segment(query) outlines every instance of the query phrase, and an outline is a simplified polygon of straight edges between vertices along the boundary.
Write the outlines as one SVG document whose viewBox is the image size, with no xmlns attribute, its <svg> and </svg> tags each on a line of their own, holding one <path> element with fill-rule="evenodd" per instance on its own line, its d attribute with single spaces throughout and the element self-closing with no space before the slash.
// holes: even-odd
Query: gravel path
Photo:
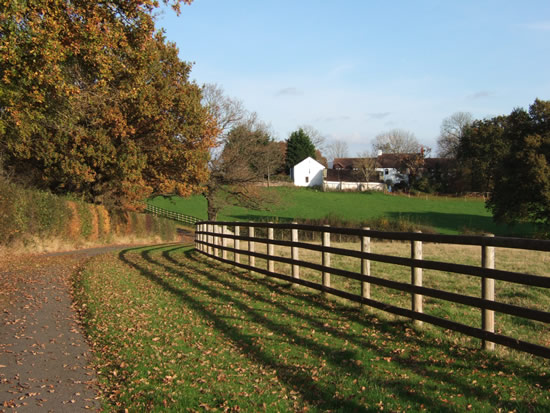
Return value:
<svg viewBox="0 0 550 413">
<path fill-rule="evenodd" d="M 0 332 L 0 412 L 17 411 L 72 412 L 85 409 L 97 410 L 101 407 L 97 397 L 97 385 L 95 373 L 88 367 L 90 350 L 86 342 L 73 307 L 71 292 L 71 275 L 92 256 L 123 248 L 124 246 L 96 248 L 65 253 L 7 257 L 0 260 L 0 308 L 2 312 Z"/>
</svg>

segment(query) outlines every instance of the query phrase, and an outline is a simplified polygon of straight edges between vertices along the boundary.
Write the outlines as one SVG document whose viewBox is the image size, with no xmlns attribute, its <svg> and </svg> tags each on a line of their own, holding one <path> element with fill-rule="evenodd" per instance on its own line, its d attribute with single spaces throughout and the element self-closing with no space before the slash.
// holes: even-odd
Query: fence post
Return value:
<svg viewBox="0 0 550 413">
<path fill-rule="evenodd" d="M 275 255 L 274 252 L 274 244 L 268 242 L 267 247 L 267 253 L 268 257 L 271 257 Z M 272 259 L 268 258 L 267 263 L 267 270 L 270 272 L 274 272 L 274 262 Z M 273 227 L 268 227 L 268 240 L 273 240 L 274 238 L 274 231 Z M 270 226 L 273 222 L 269 222 Z"/>
<path fill-rule="evenodd" d="M 331 278 L 330 280 L 331 273 L 327 271 L 323 271 L 322 276 L 322 281 L 323 287 L 330 288 L 331 284 Z M 328 268 L 331 264 L 331 255 L 329 252 L 323 251 L 322 256 L 322 266 Z M 322 245 L 324 247 L 330 247 L 331 241 L 331 233 L 327 231 L 323 232 Z M 330 227 L 330 225 L 324 225 L 324 227 Z"/>
<path fill-rule="evenodd" d="M 298 260 L 299 258 L 299 248 L 293 245 L 291 248 L 291 259 L 294 260 Z M 299 265 L 293 263 L 292 268 L 292 277 L 296 279 L 300 279 L 299 272 Z M 293 244 L 298 242 L 298 229 L 294 227 L 291 231 L 291 240 Z M 297 225 L 297 222 L 293 222 L 293 225 Z"/>
<path fill-rule="evenodd" d="M 495 247 L 483 245 L 482 248 L 482 264 L 483 268 L 494 269 L 495 265 Z M 491 278 L 482 277 L 482 298 L 486 300 L 495 301 L 495 280 Z M 494 332 L 495 317 L 494 310 L 482 309 L 482 330 L 489 332 Z M 491 351 L 495 349 L 495 343 L 486 340 L 482 340 L 483 349 Z M 486 234 L 487 237 L 494 237 L 494 234 Z"/>
<path fill-rule="evenodd" d="M 216 247 L 219 245 L 219 241 L 220 241 L 218 236 L 219 230 L 219 225 L 215 224 L 213 228 L 214 228 L 214 238 L 213 242 L 214 246 L 214 254 L 217 258 L 219 254 L 219 249 Z"/>
<path fill-rule="evenodd" d="M 248 249 L 249 253 L 251 253 L 255 252 L 255 245 L 254 241 L 249 241 L 248 244 Z M 255 257 L 249 254 L 249 266 L 254 267 L 255 265 Z M 255 235 L 255 228 L 251 226 L 250 228 L 249 226 L 249 237 L 254 237 Z"/>
<path fill-rule="evenodd" d="M 208 241 L 208 254 L 211 255 L 213 254 L 213 246 L 212 248 L 213 240 L 213 235 L 209 234 L 207 237 Z M 213 225 L 211 224 L 207 224 L 208 232 L 211 233 L 212 231 Z"/>
<path fill-rule="evenodd" d="M 240 241 L 239 239 L 235 239 L 234 244 L 234 248 L 236 251 L 240 250 Z M 240 226 L 235 226 L 234 229 L 234 235 L 237 237 L 241 236 L 240 235 Z M 234 259 L 235 263 L 239 263 L 240 261 L 240 254 L 237 252 L 235 252 L 234 255 Z"/>
<path fill-rule="evenodd" d="M 223 225 L 222 228 L 222 247 L 224 247 L 224 249 L 222 249 L 222 259 L 227 260 L 227 250 L 225 249 L 227 246 L 227 239 L 225 236 L 227 233 L 227 225 Z"/>
<path fill-rule="evenodd" d="M 422 241 L 413 240 L 411 244 L 411 259 L 422 260 Z M 414 265 L 411 269 L 411 284 L 415 286 L 422 286 L 422 268 L 414 267 Z M 424 312 L 423 311 L 423 295 L 414 293 L 412 295 L 412 311 L 420 313 Z M 414 320 L 414 324 L 420 326 L 424 323 L 419 320 Z M 421 233 L 421 231 L 415 231 L 415 233 Z"/>
<path fill-rule="evenodd" d="M 366 236 L 361 236 L 361 251 L 365 253 L 370 253 L 370 237 Z M 370 260 L 363 258 L 361 260 L 361 274 L 368 276 L 370 275 Z M 361 282 L 361 295 L 363 298 L 370 299 L 370 283 L 366 282 Z M 364 227 L 363 230 L 370 230 L 370 227 Z"/>
</svg>

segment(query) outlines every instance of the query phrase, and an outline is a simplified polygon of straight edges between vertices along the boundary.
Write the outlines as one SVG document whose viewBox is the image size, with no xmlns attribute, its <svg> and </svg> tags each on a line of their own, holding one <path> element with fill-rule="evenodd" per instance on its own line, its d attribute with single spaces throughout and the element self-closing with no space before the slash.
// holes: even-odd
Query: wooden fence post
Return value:
<svg viewBox="0 0 550 413">
<path fill-rule="evenodd" d="M 482 298 L 486 300 L 495 301 L 495 280 L 491 278 L 482 277 Z M 491 246 L 482 246 L 482 264 L 483 268 L 494 269 L 495 265 L 495 249 Z M 495 318 L 494 310 L 482 309 L 482 329 L 488 332 L 494 332 Z M 495 343 L 486 340 L 482 340 L 482 345 L 485 350 L 493 351 L 495 347 Z M 494 237 L 494 234 L 486 234 L 487 237 Z"/>
<path fill-rule="evenodd" d="M 213 240 L 213 235 L 209 234 L 207 240 L 208 238 L 208 254 L 211 255 L 213 254 L 213 246 L 212 248 Z M 208 232 L 211 233 L 212 231 L 213 225 L 211 224 L 207 224 Z"/>
<path fill-rule="evenodd" d="M 366 236 L 361 236 L 361 251 L 366 253 L 370 253 L 370 237 Z M 363 258 L 361 260 L 361 274 L 369 276 L 370 274 L 370 260 Z M 361 295 L 363 298 L 370 299 L 370 283 L 366 282 L 361 282 Z M 363 230 L 370 230 L 370 227 L 364 227 Z"/>
<path fill-rule="evenodd" d="M 268 242 L 267 247 L 267 253 L 268 257 L 271 257 L 275 255 L 274 252 L 274 244 Z M 270 272 L 274 272 L 274 261 L 268 258 L 267 263 L 267 270 Z M 274 240 L 274 231 L 273 227 L 268 227 L 268 240 Z M 273 222 L 268 223 L 271 225 L 272 223 Z"/>
<path fill-rule="evenodd" d="M 291 248 L 291 259 L 294 260 L 298 260 L 299 258 L 299 248 L 293 245 Z M 299 273 L 299 265 L 293 263 L 292 268 L 292 277 L 298 279 L 300 278 Z M 294 227 L 291 231 L 291 239 L 292 243 L 297 243 L 298 241 L 298 229 Z M 293 222 L 294 225 L 297 225 L 297 222 Z"/>
<path fill-rule="evenodd" d="M 323 271 L 322 276 L 322 283 L 324 287 L 330 288 L 331 284 L 331 273 L 327 271 Z M 331 264 L 331 253 L 323 251 L 322 256 L 322 266 L 328 268 Z M 331 233 L 328 231 L 323 232 L 322 245 L 324 247 L 330 247 L 331 243 Z M 324 225 L 324 227 L 330 227 L 330 225 Z"/>
<path fill-rule="evenodd" d="M 249 253 L 251 253 L 255 252 L 255 245 L 254 241 L 249 241 L 248 244 L 248 249 Z M 254 267 L 255 265 L 255 257 L 249 254 L 249 266 Z M 255 228 L 253 227 L 249 227 L 249 237 L 254 237 L 255 235 Z"/>
<path fill-rule="evenodd" d="M 225 236 L 227 233 L 227 225 L 223 225 L 222 228 L 222 247 L 224 247 L 224 249 L 222 249 L 222 259 L 227 260 L 227 250 L 225 249 L 227 246 L 227 239 Z"/>
<path fill-rule="evenodd" d="M 239 239 L 235 239 L 234 244 L 234 249 L 238 251 L 239 249 L 240 251 L 240 241 Z M 237 237 L 241 236 L 240 235 L 240 226 L 235 226 L 234 229 L 234 235 Z M 240 261 L 240 254 L 237 252 L 235 252 L 234 255 L 234 261 L 237 263 L 241 262 Z"/>
<path fill-rule="evenodd" d="M 219 250 L 217 247 L 219 244 L 219 235 L 218 237 L 219 229 L 219 225 L 214 225 L 214 238 L 213 242 L 214 246 L 214 254 L 217 258 L 219 254 Z"/>
<path fill-rule="evenodd" d="M 411 244 L 411 259 L 422 260 L 422 241 L 413 240 Z M 411 284 L 415 286 L 422 286 L 422 268 L 414 267 L 414 265 L 411 269 Z M 412 311 L 420 313 L 424 312 L 423 311 L 423 295 L 414 293 L 412 295 Z M 420 326 L 424 323 L 419 320 L 414 320 L 414 324 Z M 421 233 L 421 231 L 415 231 L 415 233 Z"/>
</svg>

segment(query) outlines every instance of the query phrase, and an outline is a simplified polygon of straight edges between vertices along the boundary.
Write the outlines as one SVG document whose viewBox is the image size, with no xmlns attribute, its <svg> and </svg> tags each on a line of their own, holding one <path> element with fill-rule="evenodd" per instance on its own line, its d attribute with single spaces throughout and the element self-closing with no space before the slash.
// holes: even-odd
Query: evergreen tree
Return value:
<svg viewBox="0 0 550 413">
<path fill-rule="evenodd" d="M 287 145 L 286 160 L 285 164 L 286 172 L 289 173 L 291 169 L 297 164 L 308 157 L 316 159 L 315 147 L 310 138 L 302 128 L 292 133 L 286 141 Z"/>
</svg>

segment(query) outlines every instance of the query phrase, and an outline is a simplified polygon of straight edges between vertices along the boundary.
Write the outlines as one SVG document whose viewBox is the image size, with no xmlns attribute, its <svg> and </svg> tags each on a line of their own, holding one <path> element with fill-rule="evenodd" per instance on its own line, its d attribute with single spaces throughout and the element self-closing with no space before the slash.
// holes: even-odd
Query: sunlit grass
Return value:
<svg viewBox="0 0 550 413">
<path fill-rule="evenodd" d="M 463 342 L 452 333 L 438 334 L 434 328 L 415 329 L 409 322 L 330 298 L 316 292 L 217 263 L 188 248 L 176 246 L 165 246 L 130 250 L 93 259 L 77 278 L 75 292 L 94 351 L 108 410 L 152 411 L 380 411 L 463 411 L 549 411 L 548 362 L 534 357 L 517 358 L 511 354 L 497 356 Z M 303 271 L 300 276 L 320 279 L 320 275 Z M 372 251 L 380 252 L 387 246 L 375 244 Z M 373 288 L 373 296 L 383 293 Z M 345 288 L 359 288 L 354 283 Z"/>
</svg>

